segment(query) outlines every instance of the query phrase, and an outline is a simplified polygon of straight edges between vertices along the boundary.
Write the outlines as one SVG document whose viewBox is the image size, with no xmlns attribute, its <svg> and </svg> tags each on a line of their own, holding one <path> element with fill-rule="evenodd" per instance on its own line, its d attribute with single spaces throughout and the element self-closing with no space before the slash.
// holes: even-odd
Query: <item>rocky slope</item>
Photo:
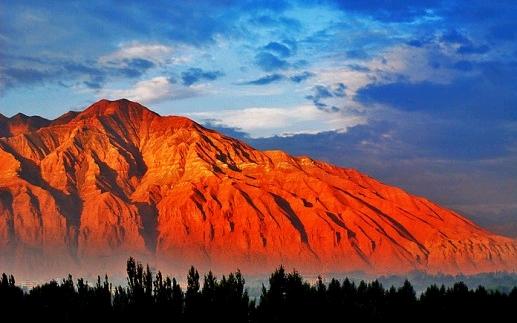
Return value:
<svg viewBox="0 0 517 323">
<path fill-rule="evenodd" d="M 126 100 L 111 101 L 101 100 L 80 113 L 69 113 L 53 121 L 30 117 L 31 123 L 13 125 L 12 118 L 0 117 L 0 200 L 0 270 L 32 275 L 36 272 L 59 275 L 65 272 L 111 270 L 122 263 L 129 254 L 165 268 L 183 268 L 190 264 L 218 270 L 236 269 L 256 273 L 267 272 L 280 263 L 309 272 L 330 272 L 359 270 L 377 273 L 397 273 L 417 269 L 431 272 L 464 273 L 517 269 L 517 243 L 511 239 L 491 234 L 458 214 L 400 189 L 379 182 L 352 169 L 341 168 L 305 157 L 294 157 L 280 151 L 258 151 L 242 142 L 205 128 L 184 117 L 160 116 L 137 103 Z"/>
</svg>

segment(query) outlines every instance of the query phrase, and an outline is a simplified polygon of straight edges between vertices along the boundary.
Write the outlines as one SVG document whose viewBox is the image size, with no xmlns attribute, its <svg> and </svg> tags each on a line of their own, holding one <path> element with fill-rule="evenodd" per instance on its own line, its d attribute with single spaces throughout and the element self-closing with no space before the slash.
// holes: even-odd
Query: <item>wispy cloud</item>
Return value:
<svg viewBox="0 0 517 323">
<path fill-rule="evenodd" d="M 225 75 L 223 72 L 218 70 L 212 70 L 208 71 L 200 68 L 190 68 L 185 71 L 181 73 L 182 83 L 187 86 L 190 86 L 201 81 L 213 81 Z"/>
<path fill-rule="evenodd" d="M 304 72 L 291 75 L 289 78 L 292 81 L 298 83 L 300 83 L 314 76 L 315 74 L 311 72 L 307 71 L 304 71 Z"/>
<path fill-rule="evenodd" d="M 288 57 L 292 55 L 294 51 L 294 48 L 292 48 L 283 43 L 277 42 L 270 42 L 266 45 L 262 49 L 276 54 L 282 57 Z"/>
<path fill-rule="evenodd" d="M 365 123 L 366 121 L 363 116 L 351 114 L 338 114 L 332 115 L 317 109 L 310 105 L 285 108 L 268 108 L 260 107 L 230 110 L 225 110 L 214 112 L 198 112 L 188 114 L 193 118 L 202 122 L 208 120 L 215 125 L 233 127 L 241 130 L 247 133 L 252 137 L 263 137 L 279 135 L 292 135 L 298 133 L 301 128 L 304 133 L 315 133 L 332 130 L 340 131 L 344 131 L 348 128 L 356 125 Z"/>
<path fill-rule="evenodd" d="M 98 96 L 113 99 L 125 98 L 146 104 L 161 102 L 167 100 L 174 100 L 183 99 L 199 95 L 202 91 L 202 86 L 194 87 L 184 87 L 173 82 L 168 77 L 161 76 L 150 79 L 139 81 L 130 88 L 126 89 L 103 89 Z"/>
<path fill-rule="evenodd" d="M 125 62 L 136 59 L 145 60 L 156 63 L 163 63 L 167 60 L 171 59 L 174 51 L 172 47 L 157 43 L 149 43 L 131 42 L 129 43 L 123 43 L 119 45 L 119 49 L 106 55 L 100 57 L 98 61 L 102 64 L 109 65 L 125 64 Z"/>
<path fill-rule="evenodd" d="M 289 65 L 287 61 L 281 58 L 276 55 L 269 52 L 259 52 L 255 57 L 255 62 L 258 67 L 267 72 L 278 70 L 286 69 Z"/>
<path fill-rule="evenodd" d="M 276 74 L 269 74 L 261 77 L 257 79 L 240 83 L 238 84 L 245 85 L 267 85 L 285 79 L 285 75 L 274 73 Z"/>
</svg>

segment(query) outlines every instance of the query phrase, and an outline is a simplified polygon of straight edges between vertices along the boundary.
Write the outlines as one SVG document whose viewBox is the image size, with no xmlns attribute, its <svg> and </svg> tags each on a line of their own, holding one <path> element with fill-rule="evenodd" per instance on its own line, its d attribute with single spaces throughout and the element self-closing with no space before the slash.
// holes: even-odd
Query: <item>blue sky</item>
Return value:
<svg viewBox="0 0 517 323">
<path fill-rule="evenodd" d="M 0 113 L 10 116 L 20 112 L 54 118 L 69 110 L 80 110 L 100 98 L 126 98 L 138 101 L 162 114 L 181 114 L 240 137 L 262 148 L 281 148 L 293 153 L 310 155 L 346 166 L 353 166 L 383 180 L 429 197 L 502 231 L 517 235 L 517 4 L 513 1 L 359 1 L 154 1 L 147 3 L 128 0 L 123 5 L 115 1 L 5 1 L 0 4 Z"/>
</svg>

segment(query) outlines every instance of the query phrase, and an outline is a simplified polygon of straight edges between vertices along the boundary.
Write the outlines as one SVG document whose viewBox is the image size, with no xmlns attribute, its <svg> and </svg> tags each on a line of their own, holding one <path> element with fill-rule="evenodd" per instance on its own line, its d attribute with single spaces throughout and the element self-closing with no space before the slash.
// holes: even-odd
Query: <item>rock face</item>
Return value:
<svg viewBox="0 0 517 323">
<path fill-rule="evenodd" d="M 41 118 L 13 127 L 8 118 L 1 119 L 0 158 L 0 270 L 31 274 L 37 272 L 59 275 L 66 272 L 110 270 L 132 255 L 166 268 L 183 268 L 190 264 L 217 270 L 239 269 L 253 273 L 267 272 L 280 263 L 308 272 L 331 272 L 359 270 L 377 273 L 399 273 L 417 269 L 431 272 L 462 273 L 517 269 L 517 244 L 514 240 L 492 234 L 452 211 L 443 208 L 422 197 L 415 197 L 398 188 L 386 185 L 352 169 L 341 168 L 305 157 L 293 157 L 281 151 L 258 151 L 244 143 L 208 129 L 184 117 L 161 116 L 136 103 L 126 100 L 111 101 L 101 100 L 80 113 L 69 113 L 52 122 Z"/>
</svg>

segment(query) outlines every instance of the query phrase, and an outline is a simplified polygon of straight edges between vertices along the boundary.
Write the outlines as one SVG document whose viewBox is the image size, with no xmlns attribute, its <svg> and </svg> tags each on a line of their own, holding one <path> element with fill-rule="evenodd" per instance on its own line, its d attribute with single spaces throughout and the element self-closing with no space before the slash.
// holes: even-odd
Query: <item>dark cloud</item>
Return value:
<svg viewBox="0 0 517 323">
<path fill-rule="evenodd" d="M 314 73 L 308 71 L 304 71 L 304 72 L 292 75 L 288 77 L 282 74 L 278 73 L 269 74 L 254 80 L 244 82 L 238 84 L 242 85 L 265 85 L 284 80 L 289 80 L 295 83 L 300 83 L 314 76 Z"/>
<path fill-rule="evenodd" d="M 279 1 L 231 1 L 216 2 L 204 0 L 197 1 L 195 11 L 190 2 L 157 0 L 150 4 L 142 5 L 139 1 L 127 0 L 126 6 L 117 8 L 115 1 L 93 1 L 79 5 L 73 2 L 57 3 L 44 3 L 37 1 L 10 2 L 5 10 L 0 10 L 0 20 L 2 24 L 0 39 L 1 48 L 13 56 L 31 56 L 35 60 L 39 57 L 45 57 L 49 53 L 58 53 L 58 57 L 64 52 L 75 61 L 90 67 L 101 69 L 101 67 L 86 62 L 86 58 L 101 57 L 112 44 L 127 40 L 142 40 L 181 43 L 197 46 L 202 46 L 213 43 L 218 36 L 223 35 L 230 39 L 249 35 L 240 18 L 257 17 L 256 22 L 267 24 L 279 24 L 280 28 L 295 29 L 301 25 L 297 20 L 283 17 L 282 12 L 290 7 L 289 2 Z M 84 82 L 89 87 L 96 88 L 100 85 L 99 74 L 86 71 L 81 76 L 78 70 L 67 76 L 55 61 L 60 59 L 50 57 L 40 66 L 33 66 L 29 63 L 17 64 L 11 60 L 0 59 L 0 66 L 13 68 L 7 76 L 2 75 L 4 87 L 56 80 Z M 123 62 L 124 66 L 112 66 L 105 77 L 118 76 L 129 78 L 138 78 L 155 64 L 141 57 Z M 264 64 L 270 63 L 271 68 L 282 65 L 281 61 L 268 60 L 265 56 L 260 61 Z M 29 23 L 23 23 L 23 19 L 31 15 L 35 18 Z"/>
<path fill-rule="evenodd" d="M 213 43 L 218 35 L 237 36 L 240 32 L 233 26 L 239 15 L 239 11 L 242 6 L 246 6 L 247 2 L 240 3 L 236 1 L 216 2 L 201 0 L 196 3 L 196 10 L 192 10 L 191 2 L 159 0 L 143 7 L 139 1 L 132 0 L 126 2 L 127 7 L 113 10 L 116 4 L 109 1 L 101 5 L 95 4 L 97 10 L 102 9 L 106 14 L 105 20 L 112 24 L 116 23 L 121 28 L 126 29 L 143 27 L 141 31 L 132 29 L 132 33 L 144 35 L 152 38 L 165 37 L 173 41 L 200 46 L 209 43 Z M 142 21 L 152 21 L 152 24 L 142 24 Z M 132 25 L 130 21 L 136 21 Z"/>
<path fill-rule="evenodd" d="M 265 85 L 280 81 L 281 80 L 286 79 L 284 78 L 286 77 L 281 74 L 269 74 L 254 80 L 241 83 L 239 84 L 244 85 Z"/>
<path fill-rule="evenodd" d="M 148 70 L 153 68 L 157 65 L 153 62 L 143 58 L 133 58 L 131 59 L 124 59 L 119 62 L 111 62 L 106 65 L 99 64 L 96 62 L 92 62 L 88 61 L 84 63 L 71 62 L 64 65 L 66 72 L 71 73 L 75 73 L 79 76 L 87 77 L 91 79 L 90 83 L 101 85 L 110 77 L 124 77 L 133 79 L 138 78 L 145 74 Z"/>
<path fill-rule="evenodd" d="M 283 17 L 282 13 L 291 6 L 290 1 L 238 1 L 234 0 L 224 1 L 214 1 L 204 0 L 196 1 L 194 11 L 192 2 L 186 1 L 177 1 L 159 0 L 143 7 L 139 1 L 131 0 L 128 7 L 139 8 L 140 12 L 136 12 L 130 8 L 123 8 L 122 13 L 117 10 L 117 21 L 124 19 L 125 14 L 152 21 L 151 27 L 142 33 L 152 36 L 166 36 L 172 40 L 200 46 L 214 42 L 217 36 L 222 35 L 229 38 L 242 36 L 246 29 L 242 29 L 238 23 L 241 18 L 246 16 L 257 17 L 258 22 L 273 24 L 277 23 L 285 27 L 292 27 L 296 24 L 296 20 Z M 115 4 L 110 3 L 105 6 L 112 9 Z"/>
<path fill-rule="evenodd" d="M 450 43 L 460 45 L 457 49 L 457 53 L 462 54 L 483 54 L 487 53 L 490 49 L 489 45 L 483 44 L 476 44 L 469 38 L 456 30 L 450 30 L 444 34 L 439 38 L 443 42 Z"/>
<path fill-rule="evenodd" d="M 497 23 L 493 25 L 489 28 L 489 35 L 490 39 L 494 40 L 505 41 L 511 41 L 517 39 L 517 22 L 513 21 L 514 22 L 501 23 Z"/>
<path fill-rule="evenodd" d="M 373 18 L 380 21 L 387 22 L 409 22 L 426 15 L 429 9 L 434 9 L 443 3 L 439 0 L 425 0 L 417 1 L 395 0 L 386 1 L 384 0 L 372 0 L 368 1 L 360 0 L 331 0 L 330 3 L 333 3 L 343 10 L 356 12 Z"/>
<path fill-rule="evenodd" d="M 247 21 L 254 27 L 263 27 L 278 28 L 285 29 L 290 31 L 295 32 L 300 30 L 302 26 L 301 22 L 299 20 L 282 16 L 280 17 L 273 17 L 269 15 L 257 15 L 252 17 Z"/>
<path fill-rule="evenodd" d="M 26 85 L 31 85 L 42 82 L 49 77 L 49 73 L 47 71 L 43 71 L 31 68 L 19 68 L 14 67 L 10 68 L 6 68 L 1 70 L 0 77 L 1 83 L 7 88 L 19 85 L 21 84 Z"/>
<path fill-rule="evenodd" d="M 4 68 L 1 76 L 2 82 L 6 88 L 38 84 L 50 83 L 63 84 L 77 81 L 91 89 L 100 89 L 108 78 L 115 78 L 119 77 L 130 78 L 138 78 L 156 65 L 152 62 L 142 58 L 126 59 L 119 62 L 110 62 L 106 65 L 99 64 L 96 61 L 86 60 L 82 62 L 58 58 L 41 57 L 35 58 L 23 56 L 10 55 L 5 57 L 4 63 L 17 67 Z"/>
<path fill-rule="evenodd" d="M 370 56 L 365 50 L 361 49 L 349 49 L 351 50 L 346 50 L 344 53 L 347 58 L 356 59 L 365 59 L 370 57 Z"/>
<path fill-rule="evenodd" d="M 421 39 L 413 39 L 406 42 L 406 44 L 410 46 L 419 48 L 423 47 L 428 44 L 429 44 L 430 41 L 429 40 Z"/>
<path fill-rule="evenodd" d="M 181 73 L 182 84 L 188 86 L 199 82 L 204 80 L 211 81 L 215 80 L 220 77 L 224 75 L 224 73 L 216 70 L 212 71 L 206 71 L 200 68 L 189 68 L 189 69 Z"/>
<path fill-rule="evenodd" d="M 305 98 L 312 101 L 315 106 L 319 109 L 325 111 L 331 112 L 335 112 L 339 111 L 339 108 L 335 106 L 330 106 L 326 103 L 324 101 L 329 98 L 338 97 L 345 97 L 345 92 L 346 86 L 342 83 L 337 83 L 332 86 L 320 85 L 314 86 L 312 90 L 313 94 L 306 96 Z"/>
<path fill-rule="evenodd" d="M 442 42 L 460 44 L 470 44 L 470 40 L 464 35 L 455 29 L 453 29 L 446 32 L 442 35 L 440 39 Z"/>
<path fill-rule="evenodd" d="M 62 61 L 61 65 L 65 72 L 73 74 L 75 73 L 80 74 L 90 75 L 94 75 L 96 76 L 105 74 L 105 71 L 104 71 L 94 63 L 79 63 L 72 61 Z M 59 61 L 55 62 L 51 63 L 53 64 L 55 63 L 59 64 Z"/>
<path fill-rule="evenodd" d="M 517 64 L 504 64 L 493 62 L 473 65 L 470 61 L 459 62 L 457 68 L 471 71 L 474 67 L 479 74 L 458 79 L 451 83 L 439 84 L 428 82 L 409 83 L 404 81 L 388 84 L 371 85 L 360 90 L 357 95 L 357 99 L 364 104 L 380 103 L 402 112 L 401 120 L 405 120 L 403 125 L 397 125 L 398 133 L 416 152 L 425 150 L 427 158 L 451 158 L 469 160 L 475 160 L 505 156 L 513 151 L 512 144 L 516 139 L 516 133 L 508 124 L 517 121 L 517 99 L 517 92 L 511 90 L 517 82 Z M 411 120 L 412 116 L 425 116 L 418 122 Z"/>
<path fill-rule="evenodd" d="M 123 61 L 127 64 L 127 66 L 133 69 L 142 70 L 144 71 L 149 69 L 155 67 L 155 63 L 146 59 L 140 58 L 135 58 L 131 59 L 127 59 Z"/>
<path fill-rule="evenodd" d="M 235 3 L 240 4 L 242 9 L 247 11 L 258 12 L 262 12 L 264 11 L 276 13 L 280 13 L 292 7 L 292 3 L 290 1 L 282 0 L 264 0 L 260 1 L 250 0 L 246 0 L 242 1 L 235 1 Z"/>
<path fill-rule="evenodd" d="M 328 98 L 333 96 L 331 89 L 329 87 L 321 85 L 318 85 L 313 88 L 314 92 L 314 97 L 316 97 L 320 99 L 324 98 Z"/>
<path fill-rule="evenodd" d="M 345 95 L 346 86 L 342 83 L 337 83 L 334 88 L 333 91 L 333 95 L 337 97 L 344 97 Z"/>
<path fill-rule="evenodd" d="M 296 83 L 300 83 L 314 76 L 315 74 L 311 72 L 307 71 L 304 71 L 304 72 L 297 74 L 295 74 L 289 77 L 290 80 Z"/>
<path fill-rule="evenodd" d="M 290 40 L 285 40 L 281 42 L 273 41 L 262 47 L 259 50 L 255 57 L 255 64 L 265 71 L 272 71 L 284 69 L 291 66 L 295 68 L 299 68 L 305 65 L 305 62 L 298 61 L 293 64 L 289 64 L 289 63 L 286 59 L 289 57 L 294 55 L 297 49 L 297 45 L 296 41 Z"/>
<path fill-rule="evenodd" d="M 220 125 L 220 120 L 216 119 L 206 119 L 202 121 L 202 123 L 205 127 L 215 130 L 232 137 L 235 138 L 243 140 L 252 140 L 248 133 L 247 133 L 240 128 L 230 127 Z"/>
<path fill-rule="evenodd" d="M 477 46 L 470 44 L 466 45 L 463 45 L 458 48 L 457 51 L 460 54 L 483 54 L 487 53 L 490 49 L 487 45 L 481 45 Z"/>
<path fill-rule="evenodd" d="M 213 42 L 216 36 L 223 33 L 230 35 L 238 33 L 232 26 L 237 16 L 230 8 L 237 8 L 241 5 L 236 2 L 223 5 L 201 0 L 197 2 L 196 10 L 192 10 L 190 2 L 157 0 L 150 4 L 143 6 L 139 1 L 127 0 L 126 6 L 117 8 L 117 1 L 93 1 L 79 5 L 73 2 L 52 2 L 44 3 L 37 1 L 24 1 L 9 4 L 9 10 L 0 10 L 0 19 L 7 28 L 6 32 L 11 40 L 10 47 L 17 48 L 11 45 L 29 43 L 33 49 L 60 52 L 64 48 L 71 54 L 79 54 L 97 52 L 108 43 L 119 42 L 123 34 L 122 39 L 161 39 L 165 38 L 194 45 L 200 45 Z M 25 12 L 36 13 L 35 19 L 29 24 L 16 23 L 22 19 Z M 85 39 L 89 40 L 87 45 L 83 44 Z M 38 39 L 38 43 L 34 43 L 34 39 Z"/>
<path fill-rule="evenodd" d="M 271 42 L 264 46 L 263 49 L 274 53 L 282 57 L 288 57 L 292 55 L 291 48 L 290 48 L 284 44 L 277 42 Z"/>
<path fill-rule="evenodd" d="M 463 1 L 451 1 L 443 2 L 441 6 L 435 8 L 435 13 L 439 16 L 443 17 L 448 25 L 459 26 L 473 24 L 479 26 L 495 21 L 504 22 L 515 18 L 516 14 L 515 9 L 517 4 L 513 1 L 498 1 L 497 3 L 493 3 L 482 0 L 470 0 L 467 6 Z"/>
<path fill-rule="evenodd" d="M 288 67 L 289 65 L 287 61 L 283 59 L 282 59 L 275 55 L 268 52 L 259 52 L 255 57 L 255 63 L 263 70 L 267 72 L 272 71 L 284 69 Z"/>
<path fill-rule="evenodd" d="M 395 83 L 375 85 L 370 85 L 360 90 L 357 97 L 359 101 L 366 104 L 375 103 L 381 103 L 389 105 L 397 109 L 408 111 L 431 110 L 442 110 L 451 107 L 458 103 L 458 99 L 452 100 L 445 94 L 448 93 L 448 86 L 426 82 L 422 82 L 417 84 L 404 82 L 399 83 Z"/>
<path fill-rule="evenodd" d="M 517 83 L 517 63 L 508 63 L 508 64 L 496 62 L 479 63 L 475 64 L 467 61 L 456 62 L 455 68 L 462 70 L 476 70 L 479 74 L 472 76 L 459 78 L 453 82 L 446 84 L 439 84 L 426 81 L 425 82 L 411 83 L 403 81 L 389 84 L 372 84 L 358 91 L 357 99 L 365 104 L 380 103 L 389 105 L 396 109 L 407 111 L 425 112 L 435 117 L 461 120 L 466 118 L 470 120 L 482 120 L 486 122 L 493 120 L 517 120 L 517 109 L 511 108 L 517 105 L 517 91 L 514 90 Z"/>
<path fill-rule="evenodd" d="M 84 81 L 83 84 L 89 88 L 94 90 L 98 90 L 101 89 L 105 80 L 104 77 L 100 76 L 96 76 L 98 77 L 93 77 L 89 80 L 88 81 Z"/>
<path fill-rule="evenodd" d="M 471 71 L 474 67 L 474 65 L 469 61 L 465 60 L 461 60 L 461 61 L 456 62 L 453 64 L 453 68 L 462 71 Z"/>
<path fill-rule="evenodd" d="M 366 66 L 358 64 L 347 64 L 346 66 L 352 70 L 360 72 L 370 72 L 370 68 L 369 68 Z"/>
<path fill-rule="evenodd" d="M 309 62 L 308 61 L 304 59 L 300 59 L 292 63 L 291 66 L 295 69 L 299 69 L 307 67 L 309 64 Z"/>
</svg>

